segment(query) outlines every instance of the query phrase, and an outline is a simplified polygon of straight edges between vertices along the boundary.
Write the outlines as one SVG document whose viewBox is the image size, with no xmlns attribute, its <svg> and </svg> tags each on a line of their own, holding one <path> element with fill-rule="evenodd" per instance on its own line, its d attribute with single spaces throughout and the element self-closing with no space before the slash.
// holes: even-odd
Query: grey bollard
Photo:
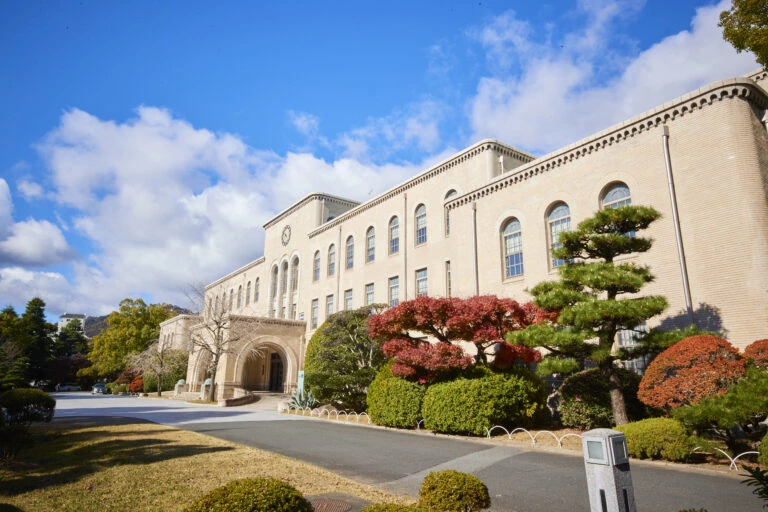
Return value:
<svg viewBox="0 0 768 512">
<path fill-rule="evenodd" d="M 582 436 L 582 442 L 591 512 L 635 512 L 636 510 L 625 436 L 620 432 L 610 429 L 595 429 L 585 432 Z"/>
</svg>

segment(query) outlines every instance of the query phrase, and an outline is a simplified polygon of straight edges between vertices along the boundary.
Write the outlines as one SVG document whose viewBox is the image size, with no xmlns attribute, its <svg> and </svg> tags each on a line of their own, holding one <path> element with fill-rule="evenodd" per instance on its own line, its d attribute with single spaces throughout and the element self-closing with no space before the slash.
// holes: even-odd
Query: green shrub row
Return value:
<svg viewBox="0 0 768 512">
<path fill-rule="evenodd" d="M 545 412 L 546 389 L 542 380 L 530 371 L 523 369 L 517 369 L 503 373 L 495 373 L 484 368 L 479 376 L 474 378 L 463 378 L 435 384 L 429 387 L 424 398 L 422 410 L 425 428 L 439 432 L 461 434 L 486 435 L 486 429 L 496 425 L 511 426 L 529 426 Z"/>
<path fill-rule="evenodd" d="M 663 459 L 671 461 L 685 461 L 690 455 L 695 447 L 694 439 L 689 435 L 684 425 L 679 421 L 668 418 L 652 418 L 616 427 L 616 430 L 621 431 L 626 437 L 628 451 L 630 456 L 642 459 Z"/>
<path fill-rule="evenodd" d="M 0 394 L 0 406 L 4 411 L 5 419 L 8 424 L 13 424 L 28 425 L 34 422 L 50 422 L 53 417 L 56 401 L 49 395 L 41 390 L 33 388 L 16 388 Z"/>
<path fill-rule="evenodd" d="M 381 368 L 368 388 L 367 405 L 367 412 L 372 422 L 379 425 L 397 428 L 415 428 L 418 421 L 422 418 L 421 411 L 425 393 L 425 387 L 413 382 L 407 381 L 393 375 L 391 369 L 391 363 Z"/>
</svg>

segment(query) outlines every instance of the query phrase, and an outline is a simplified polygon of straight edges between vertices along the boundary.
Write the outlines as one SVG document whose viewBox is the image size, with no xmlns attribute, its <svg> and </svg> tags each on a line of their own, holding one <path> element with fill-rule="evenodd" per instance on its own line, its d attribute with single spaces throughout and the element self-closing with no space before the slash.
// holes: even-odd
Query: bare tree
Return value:
<svg viewBox="0 0 768 512">
<path fill-rule="evenodd" d="M 262 323 L 256 318 L 231 315 L 232 304 L 227 305 L 226 296 L 219 301 L 206 296 L 205 286 L 200 285 L 191 285 L 188 290 L 187 296 L 194 309 L 199 312 L 200 322 L 191 329 L 191 343 L 194 351 L 198 351 L 208 355 L 208 362 L 207 371 L 211 384 L 205 395 L 205 400 L 213 402 L 216 395 L 216 381 L 218 366 L 225 355 L 238 353 L 242 350 L 245 343 L 254 337 L 254 333 L 260 329 Z M 256 357 L 262 354 L 259 349 L 249 348 L 246 357 Z"/>
<path fill-rule="evenodd" d="M 127 359 L 127 366 L 144 372 L 153 374 L 157 379 L 157 395 L 161 397 L 164 376 L 177 372 L 180 367 L 186 367 L 188 359 L 188 355 L 184 350 L 173 349 L 171 341 L 167 339 L 162 341 L 157 339 L 150 341 L 148 348 L 142 352 L 130 355 Z"/>
</svg>

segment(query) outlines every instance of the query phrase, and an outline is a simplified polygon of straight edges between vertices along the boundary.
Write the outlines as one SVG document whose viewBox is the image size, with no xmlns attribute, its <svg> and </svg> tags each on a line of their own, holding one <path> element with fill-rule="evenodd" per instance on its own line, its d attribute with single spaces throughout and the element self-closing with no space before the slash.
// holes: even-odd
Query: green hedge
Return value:
<svg viewBox="0 0 768 512">
<path fill-rule="evenodd" d="M 759 455 L 758 456 L 758 463 L 764 467 L 768 467 L 768 433 L 763 438 L 758 448 Z"/>
<path fill-rule="evenodd" d="M 380 369 L 368 388 L 367 403 L 367 412 L 371 420 L 375 424 L 397 428 L 415 428 L 418 422 L 422 417 L 421 413 L 426 387 L 394 376 L 391 371 L 391 362 Z"/>
<path fill-rule="evenodd" d="M 33 388 L 17 388 L 0 394 L 0 405 L 5 411 L 8 424 L 15 424 L 28 425 L 34 422 L 50 422 L 53 417 L 56 401 L 49 395 L 41 390 Z"/>
<path fill-rule="evenodd" d="M 420 499 L 418 505 L 421 510 L 440 512 L 469 512 L 481 510 L 490 507 L 491 503 L 487 487 L 483 482 L 473 475 L 452 470 L 446 470 L 429 473 L 425 478 L 419 492 Z"/>
<path fill-rule="evenodd" d="M 577 373 L 567 378 L 561 387 L 560 415 L 563 426 L 587 430 L 602 427 L 612 427 L 615 423 L 613 417 L 609 388 L 608 376 L 604 370 L 596 368 Z M 632 371 L 616 367 L 624 396 L 629 418 L 634 421 L 647 417 L 646 407 L 637 399 L 637 392 L 641 378 L 638 374 Z"/>
<path fill-rule="evenodd" d="M 623 432 L 627 441 L 628 452 L 631 456 L 642 459 L 648 458 L 655 459 L 663 459 L 671 461 L 685 461 L 696 447 L 693 438 L 689 436 L 685 427 L 681 422 L 668 418 L 652 418 L 616 427 L 616 430 Z"/>
<path fill-rule="evenodd" d="M 425 428 L 439 432 L 463 434 L 485 435 L 486 429 L 496 425 L 529 425 L 543 412 L 546 401 L 546 389 L 542 380 L 529 370 L 517 369 L 506 373 L 481 372 L 481 376 L 469 379 L 463 378 L 430 386 L 426 393 L 422 409 Z"/>
<path fill-rule="evenodd" d="M 221 487 L 215 489 L 203 496 L 187 508 L 187 512 L 313 512 L 313 508 L 309 501 L 305 499 L 299 491 L 292 486 L 274 478 L 253 478 L 233 481 Z"/>
</svg>

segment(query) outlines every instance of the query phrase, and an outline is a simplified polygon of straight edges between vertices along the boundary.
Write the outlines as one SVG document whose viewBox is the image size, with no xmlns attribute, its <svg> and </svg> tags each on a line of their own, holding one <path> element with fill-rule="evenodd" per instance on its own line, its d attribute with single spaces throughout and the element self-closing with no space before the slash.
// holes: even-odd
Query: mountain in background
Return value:
<svg viewBox="0 0 768 512">
<path fill-rule="evenodd" d="M 85 334 L 88 338 L 92 338 L 107 328 L 106 321 L 108 315 L 95 317 L 87 316 L 84 322 L 84 330 Z M 174 312 L 178 315 L 185 314 L 194 314 L 194 312 L 188 310 L 188 309 L 173 305 L 168 305 L 168 309 Z"/>
</svg>

